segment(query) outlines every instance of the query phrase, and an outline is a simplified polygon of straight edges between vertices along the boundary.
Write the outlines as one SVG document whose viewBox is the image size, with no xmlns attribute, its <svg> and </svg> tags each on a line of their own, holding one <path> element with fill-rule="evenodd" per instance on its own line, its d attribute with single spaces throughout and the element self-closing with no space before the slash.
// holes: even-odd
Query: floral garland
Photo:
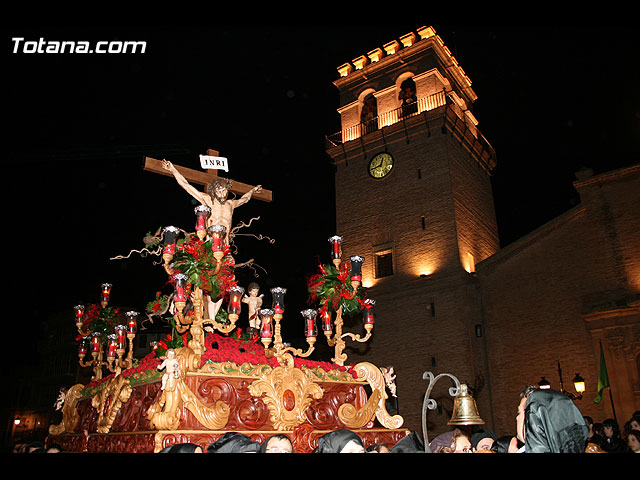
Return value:
<svg viewBox="0 0 640 480">
<path fill-rule="evenodd" d="M 310 276 L 307 281 L 308 285 L 309 299 L 309 303 L 320 303 L 320 312 L 333 311 L 337 311 L 341 306 L 343 314 L 349 316 L 359 312 L 365 307 L 364 300 L 366 296 L 366 288 L 359 286 L 355 292 L 350 280 L 351 263 L 347 261 L 341 263 L 337 269 L 334 265 L 320 265 L 319 268 L 321 273 Z"/>
</svg>

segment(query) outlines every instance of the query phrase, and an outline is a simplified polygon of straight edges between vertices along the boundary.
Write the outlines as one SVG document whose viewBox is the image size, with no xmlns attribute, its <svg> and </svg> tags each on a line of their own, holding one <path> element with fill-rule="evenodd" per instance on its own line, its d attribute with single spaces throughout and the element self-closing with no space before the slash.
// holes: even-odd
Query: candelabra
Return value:
<svg viewBox="0 0 640 480">
<path fill-rule="evenodd" d="M 306 351 L 294 348 L 284 343 L 281 334 L 281 327 L 280 323 L 283 317 L 284 311 L 284 295 L 287 289 L 280 287 L 271 288 L 273 302 L 271 309 L 261 309 L 259 312 L 261 320 L 261 328 L 260 333 L 261 341 L 265 348 L 265 354 L 266 358 L 271 358 L 275 356 L 280 364 L 284 365 L 293 366 L 293 356 L 308 357 L 315 349 L 314 345 L 317 337 L 316 318 L 318 312 L 314 309 L 308 309 L 301 311 L 301 315 L 305 318 L 305 337 L 309 346 Z M 273 342 L 273 347 L 268 346 Z"/>
<path fill-rule="evenodd" d="M 348 356 L 343 351 L 346 347 L 345 338 L 349 338 L 353 341 L 360 343 L 364 343 L 371 338 L 374 324 L 374 317 L 373 308 L 375 305 L 375 300 L 367 298 L 364 302 L 364 314 L 363 318 L 366 334 L 363 338 L 358 334 L 342 331 L 344 323 L 343 318 L 343 306 L 341 305 L 337 308 L 335 318 L 332 322 L 332 317 L 331 312 L 325 308 L 321 311 L 323 331 L 329 346 L 334 348 L 335 357 L 331 360 L 337 364 L 343 366 Z M 364 258 L 360 256 L 353 256 L 349 259 L 351 268 L 349 274 L 352 291 L 349 296 L 342 296 L 347 300 L 352 300 L 356 298 L 358 290 L 361 285 L 362 276 L 361 271 Z M 329 239 L 331 247 L 332 262 L 338 270 L 342 262 L 342 238 L 338 236 L 334 236 Z M 335 333 L 333 333 L 332 323 L 335 327 Z"/>
<path fill-rule="evenodd" d="M 196 216 L 196 235 L 200 241 L 204 258 L 200 258 L 196 261 L 197 267 L 186 266 L 184 270 L 190 272 L 189 276 L 173 263 L 176 253 L 176 243 L 180 230 L 172 226 L 164 227 L 163 232 L 163 252 L 164 270 L 170 277 L 174 285 L 173 302 L 173 313 L 176 331 L 181 335 L 188 331 L 192 335 L 188 345 L 198 356 L 205 352 L 204 328 L 211 328 L 227 334 L 235 328 L 235 324 L 239 317 L 243 291 L 242 287 L 233 286 L 229 288 L 229 305 L 227 311 L 229 323 L 217 321 L 216 316 L 221 305 L 222 299 L 213 302 L 195 281 L 189 282 L 194 278 L 200 280 L 202 273 L 212 279 L 222 272 L 224 256 L 228 255 L 225 250 L 226 227 L 222 225 L 205 226 L 211 211 L 209 207 L 201 205 L 194 209 Z M 209 253 L 214 258 L 208 259 Z M 187 308 L 188 301 L 192 304 Z"/>
<path fill-rule="evenodd" d="M 83 367 L 91 367 L 93 371 L 92 381 L 102 379 L 103 367 L 113 373 L 118 374 L 124 369 L 133 367 L 133 343 L 137 330 L 137 320 L 138 312 L 132 311 L 126 311 L 127 323 L 116 325 L 110 334 L 104 328 L 92 330 L 92 322 L 85 326 L 87 318 L 84 304 L 74 306 L 76 328 L 81 336 L 78 350 L 79 364 Z M 105 283 L 102 286 L 101 299 L 100 303 L 102 311 L 107 308 L 110 296 L 111 284 Z M 91 360 L 84 360 L 90 348 L 91 352 Z M 100 326 L 105 326 L 102 321 Z"/>
</svg>

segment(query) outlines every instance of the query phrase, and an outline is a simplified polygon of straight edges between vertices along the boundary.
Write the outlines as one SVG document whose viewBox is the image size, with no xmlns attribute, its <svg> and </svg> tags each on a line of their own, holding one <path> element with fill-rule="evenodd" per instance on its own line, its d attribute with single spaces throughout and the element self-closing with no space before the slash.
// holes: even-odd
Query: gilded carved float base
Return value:
<svg viewBox="0 0 640 480">
<path fill-rule="evenodd" d="M 205 447 L 229 431 L 242 432 L 259 443 L 275 433 L 284 433 L 292 439 L 296 453 L 313 452 L 319 437 L 335 429 L 346 428 L 359 433 L 367 445 L 379 441 L 392 445 L 410 432 L 401 428 L 402 417 L 388 414 L 385 407 L 387 397 L 382 372 L 373 364 L 361 363 L 354 367 L 356 378 L 343 370 L 330 372 L 289 366 L 271 367 L 267 365 L 237 365 L 231 362 L 207 363 L 195 370 L 196 358 L 186 349 L 179 357 L 182 374 L 168 381 L 163 391 L 159 380 L 134 385 L 120 375 L 108 378 L 92 396 L 82 396 L 84 386 L 78 384 L 69 390 L 63 409 L 63 419 L 60 425 L 51 425 L 48 442 L 60 444 L 64 450 L 79 452 L 156 452 L 173 443 L 188 442 L 197 443 Z"/>
</svg>

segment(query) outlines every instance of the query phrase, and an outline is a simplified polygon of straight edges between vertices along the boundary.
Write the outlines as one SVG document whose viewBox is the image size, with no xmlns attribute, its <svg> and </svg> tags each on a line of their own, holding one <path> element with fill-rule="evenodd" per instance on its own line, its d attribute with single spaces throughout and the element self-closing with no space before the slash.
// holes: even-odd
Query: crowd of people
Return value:
<svg viewBox="0 0 640 480">
<path fill-rule="evenodd" d="M 640 453 L 640 411 L 636 411 L 624 424 L 622 431 L 616 419 L 610 418 L 595 423 L 591 417 L 583 415 L 572 399 L 558 391 L 528 386 L 521 393 L 516 415 L 515 434 L 499 436 L 485 428 L 460 426 L 435 437 L 426 448 L 422 436 L 413 431 L 392 446 L 381 443 L 366 446 L 361 437 L 355 432 L 345 429 L 336 430 L 319 437 L 314 453 L 424 453 L 428 451 L 435 453 Z M 239 432 L 228 432 L 205 448 L 195 443 L 178 443 L 162 449 L 159 453 L 296 453 L 291 438 L 285 434 L 276 434 L 259 443 Z M 47 449 L 41 441 L 16 445 L 13 453 L 57 453 L 62 451 L 58 446 L 50 445 Z"/>
</svg>

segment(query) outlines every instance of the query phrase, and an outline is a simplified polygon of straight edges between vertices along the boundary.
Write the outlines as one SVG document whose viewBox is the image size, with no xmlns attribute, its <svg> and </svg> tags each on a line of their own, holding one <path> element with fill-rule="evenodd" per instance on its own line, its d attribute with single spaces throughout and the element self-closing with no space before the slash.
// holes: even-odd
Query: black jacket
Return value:
<svg viewBox="0 0 640 480">
<path fill-rule="evenodd" d="M 558 391 L 551 389 L 547 390 L 536 390 L 530 394 L 525 406 L 525 452 L 530 453 L 584 453 L 586 440 L 589 430 L 581 412 L 570 398 Z"/>
</svg>

